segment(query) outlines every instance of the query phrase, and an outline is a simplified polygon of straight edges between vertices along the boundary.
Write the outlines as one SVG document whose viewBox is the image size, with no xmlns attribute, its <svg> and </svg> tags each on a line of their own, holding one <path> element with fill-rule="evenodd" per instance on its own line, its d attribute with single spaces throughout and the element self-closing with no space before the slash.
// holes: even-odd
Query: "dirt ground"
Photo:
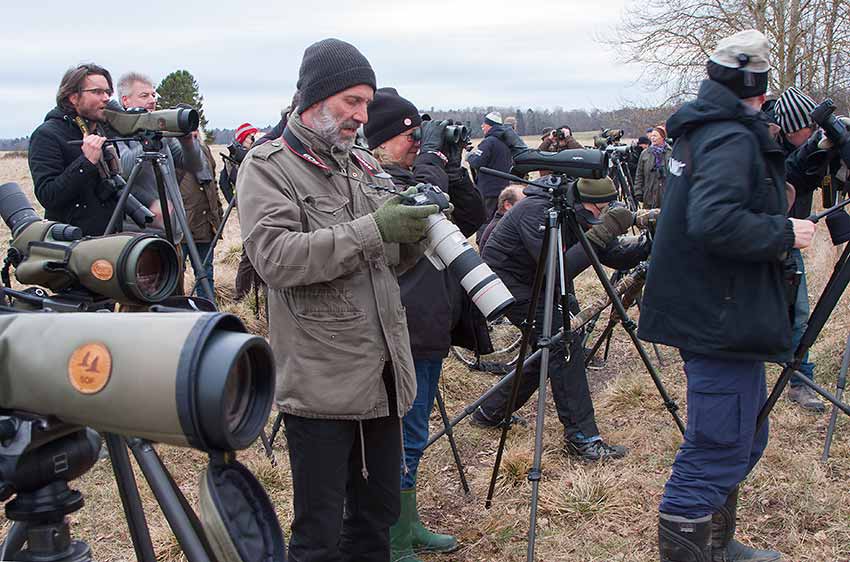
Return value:
<svg viewBox="0 0 850 562">
<path fill-rule="evenodd" d="M 598 423 L 606 440 L 629 447 L 626 459 L 604 464 L 588 464 L 563 456 L 561 428 L 550 400 L 545 415 L 543 463 L 538 524 L 537 559 L 548 561 L 623 561 L 648 562 L 656 560 L 656 509 L 681 437 L 625 331 L 617 327 L 607 363 L 602 368 L 589 371 Z M 850 424 L 840 415 L 829 461 L 820 462 L 828 416 L 805 414 L 782 399 L 771 419 L 771 440 L 764 457 L 742 488 L 737 537 L 747 544 L 773 547 L 785 553 L 788 561 L 850 561 Z M 519 412 L 530 421 L 528 427 L 516 427 L 510 432 L 492 508 L 483 507 L 499 434 L 460 423 L 454 433 L 472 493 L 465 497 L 446 438 L 439 440 L 422 458 L 418 487 L 422 516 L 428 526 L 457 535 L 461 546 L 455 553 L 422 557 L 428 562 L 506 561 L 525 560 L 531 487 L 526 479 L 533 451 L 535 397 Z M 86 507 L 71 515 L 73 535 L 90 543 L 97 561 L 132 560 L 133 552 L 109 461 L 104 459 L 73 485 L 85 495 Z M 286 535 L 291 518 L 291 483 L 285 437 L 279 436 L 275 444 L 276 467 L 269 462 L 258 445 L 239 453 L 239 459 L 255 473 L 273 500 Z M 265 321 L 256 317 L 250 302 L 232 302 L 233 281 L 240 250 L 238 222 L 234 213 L 216 255 L 216 286 L 221 309 L 241 315 L 253 332 L 265 334 Z M 850 325 L 845 295 L 812 351 L 818 383 L 834 389 L 841 355 Z M 492 375 L 470 371 L 453 358 L 448 358 L 440 388 L 452 417 L 498 380 Z M 197 481 L 207 459 L 195 450 L 161 446 L 157 449 L 191 503 L 197 505 Z M 158 560 L 180 560 L 184 558 L 140 473 L 136 469 Z M 814 303 L 829 276 L 838 254 L 821 228 L 815 245 L 804 253 L 809 270 L 809 297 Z M 679 358 L 673 349 L 661 348 L 661 363 L 648 348 L 668 391 L 686 415 L 685 387 Z M 32 195 L 25 158 L 0 155 L 0 182 L 17 181 Z M 586 272 L 578 284 L 579 301 L 585 302 L 602 291 L 597 280 Z M 4 250 L 9 231 L 0 225 L 0 250 Z M 432 431 L 442 427 L 436 408 L 431 420 Z M 607 311 L 593 333 L 596 338 L 607 320 Z M 0 537 L 8 530 L 9 522 L 0 518 Z M 779 368 L 769 368 L 769 383 L 775 381 Z M 34 352 L 42 342 L 31 342 Z"/>
</svg>

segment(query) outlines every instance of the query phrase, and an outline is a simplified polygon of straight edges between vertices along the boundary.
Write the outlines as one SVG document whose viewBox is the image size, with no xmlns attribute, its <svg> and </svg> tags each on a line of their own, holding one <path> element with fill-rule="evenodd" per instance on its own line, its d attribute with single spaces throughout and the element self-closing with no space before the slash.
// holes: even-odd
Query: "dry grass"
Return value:
<svg viewBox="0 0 850 562">
<path fill-rule="evenodd" d="M 538 559 L 548 561 L 655 561 L 656 509 L 679 442 L 678 432 L 625 334 L 617 328 L 607 366 L 589 372 L 598 421 L 607 440 L 630 447 L 630 454 L 621 461 L 598 465 L 581 464 L 560 454 L 561 428 L 549 399 L 544 428 L 543 478 L 540 484 Z M 828 416 L 805 415 L 782 400 L 773 414 L 771 440 L 764 458 L 742 488 L 737 537 L 749 544 L 778 547 L 791 561 L 850 561 L 850 424 L 842 415 L 828 464 L 819 463 Z M 515 427 L 510 434 L 492 509 L 483 508 L 499 433 L 471 427 L 466 421 L 456 428 L 456 438 L 473 494 L 469 499 L 463 495 L 448 443 L 444 438 L 425 453 L 419 475 L 419 495 L 423 520 L 434 528 L 457 535 L 462 546 L 456 553 L 422 557 L 427 561 L 512 561 L 525 559 L 530 487 L 526 477 L 532 459 L 535 397 L 519 412 L 531 421 L 529 428 Z M 133 559 L 132 550 L 108 460 L 100 462 L 74 485 L 86 495 L 86 507 L 71 516 L 75 536 L 90 542 L 96 560 L 109 561 Z M 276 443 L 277 468 L 270 465 L 257 445 L 238 455 L 262 482 L 273 501 L 286 534 L 291 518 L 291 483 L 285 439 L 281 436 Z M 240 315 L 256 333 L 265 334 L 265 322 L 258 320 L 249 304 L 232 302 L 232 290 L 240 244 L 237 220 L 233 216 L 216 257 L 216 287 L 222 309 Z M 812 351 L 820 384 L 834 388 L 840 357 L 850 326 L 845 297 Z M 455 415 L 497 380 L 494 376 L 471 372 L 450 358 L 445 365 L 441 387 L 450 415 Z M 204 456 L 194 451 L 164 446 L 158 449 L 191 503 L 197 502 L 197 478 L 205 463 Z M 182 560 L 178 546 L 141 477 L 137 474 L 159 560 Z M 819 233 L 816 246 L 806 252 L 812 301 L 821 292 L 836 257 L 824 231 Z M 685 388 L 679 359 L 673 349 L 661 348 L 664 364 L 658 368 L 667 388 L 685 412 Z M 4 158 L 0 166 L 0 183 L 14 180 L 33 192 L 24 158 Z M 578 284 L 581 299 L 600 290 L 591 275 L 583 275 Z M 433 430 L 442 425 L 435 409 L 431 421 Z M 0 228 L 0 252 L 9 233 Z M 769 370 L 769 380 L 774 382 L 779 369 Z M 9 527 L 3 521 L 1 535 Z M 604 317 L 595 333 L 604 327 Z"/>
</svg>

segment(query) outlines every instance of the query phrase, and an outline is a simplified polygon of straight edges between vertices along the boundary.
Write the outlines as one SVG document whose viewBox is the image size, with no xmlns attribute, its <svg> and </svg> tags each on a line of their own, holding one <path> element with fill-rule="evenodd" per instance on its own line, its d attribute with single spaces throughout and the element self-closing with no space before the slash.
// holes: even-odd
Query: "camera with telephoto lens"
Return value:
<svg viewBox="0 0 850 562">
<path fill-rule="evenodd" d="M 494 320 L 500 317 L 508 306 L 514 303 L 515 299 L 501 280 L 480 257 L 457 227 L 442 213 L 450 208 L 449 199 L 439 187 L 428 184 L 417 184 L 417 193 L 411 196 L 405 196 L 404 204 L 418 206 L 437 205 L 441 212 L 430 215 L 426 218 L 428 224 L 426 232 L 427 246 L 425 254 L 437 270 L 448 269 L 449 273 L 461 284 L 471 300 L 488 320 Z"/>
<path fill-rule="evenodd" d="M 566 133 L 564 132 L 562 128 L 558 128 L 553 130 L 550 133 L 554 139 L 559 140 L 565 140 L 567 137 Z"/>
<path fill-rule="evenodd" d="M 176 250 L 168 241 L 151 235 L 128 233 L 96 237 L 84 237 L 79 227 L 40 219 L 28 199 L 15 182 L 0 186 L 0 215 L 11 231 L 12 239 L 6 258 L 6 267 L 15 266 L 15 277 L 23 284 L 44 286 L 57 293 L 82 293 L 91 298 L 100 296 L 127 304 L 150 304 L 160 302 L 173 294 L 177 286 L 180 268 Z"/>
</svg>

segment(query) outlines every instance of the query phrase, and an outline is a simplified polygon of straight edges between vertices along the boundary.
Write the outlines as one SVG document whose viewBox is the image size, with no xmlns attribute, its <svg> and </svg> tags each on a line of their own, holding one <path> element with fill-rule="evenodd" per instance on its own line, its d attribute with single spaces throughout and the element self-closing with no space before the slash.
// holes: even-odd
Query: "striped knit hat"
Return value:
<svg viewBox="0 0 850 562">
<path fill-rule="evenodd" d="M 783 131 L 787 133 L 791 133 L 812 125 L 813 122 L 810 114 L 817 106 L 814 100 L 795 87 L 790 87 L 781 94 L 775 106 L 775 113 L 779 124 Z"/>
<path fill-rule="evenodd" d="M 503 124 L 502 115 L 498 112 L 494 111 L 490 112 L 485 116 L 484 123 L 492 126 L 501 125 Z"/>
</svg>

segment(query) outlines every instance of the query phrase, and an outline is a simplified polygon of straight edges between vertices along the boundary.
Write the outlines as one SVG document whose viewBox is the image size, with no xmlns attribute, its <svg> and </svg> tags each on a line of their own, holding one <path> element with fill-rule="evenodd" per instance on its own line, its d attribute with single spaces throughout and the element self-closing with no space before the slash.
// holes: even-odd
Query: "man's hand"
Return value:
<svg viewBox="0 0 850 562">
<path fill-rule="evenodd" d="M 657 221 L 660 214 L 660 209 L 651 209 L 649 210 L 638 210 L 635 214 L 634 225 L 641 229 L 648 229 L 654 231 L 657 224 Z"/>
<path fill-rule="evenodd" d="M 102 147 L 107 138 L 92 134 L 90 134 L 84 137 L 82 145 L 82 150 L 83 154 L 91 163 L 96 165 L 102 159 Z"/>
<path fill-rule="evenodd" d="M 634 218 L 632 212 L 623 207 L 613 207 L 600 216 L 601 224 L 594 225 L 587 233 L 587 238 L 596 246 L 601 249 L 607 247 L 616 237 L 625 233 L 634 222 Z"/>
<path fill-rule="evenodd" d="M 403 205 L 403 197 L 395 196 L 383 204 L 380 208 L 373 212 L 372 215 L 377 225 L 382 238 L 385 242 L 406 243 L 416 243 L 424 237 L 427 226 L 426 217 L 439 211 L 439 207 L 435 205 L 417 206 Z M 411 187 L 402 194 L 409 196 L 416 193 L 416 187 Z"/>
<path fill-rule="evenodd" d="M 794 248 L 801 249 L 809 247 L 813 240 L 817 225 L 815 223 L 808 220 L 802 219 L 789 218 L 792 224 L 795 237 L 794 244 Z"/>
</svg>

